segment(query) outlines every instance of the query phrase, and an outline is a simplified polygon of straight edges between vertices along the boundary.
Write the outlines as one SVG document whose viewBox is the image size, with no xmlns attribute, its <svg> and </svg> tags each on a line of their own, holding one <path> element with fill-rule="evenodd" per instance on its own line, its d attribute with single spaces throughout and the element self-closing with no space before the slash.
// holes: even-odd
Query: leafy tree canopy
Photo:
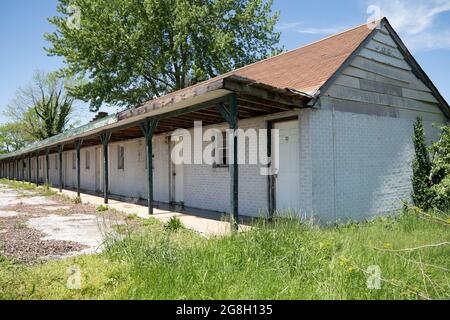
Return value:
<svg viewBox="0 0 450 320">
<path fill-rule="evenodd" d="M 33 81 L 28 86 L 18 89 L 15 96 L 6 109 L 5 115 L 11 118 L 15 124 L 20 125 L 24 132 L 33 139 L 38 140 L 42 140 L 58 134 L 64 131 L 67 127 L 70 120 L 73 109 L 74 98 L 68 95 L 66 91 L 66 81 L 58 77 L 54 74 L 47 74 L 37 71 L 33 77 Z"/>
<path fill-rule="evenodd" d="M 29 135 L 25 129 L 25 125 L 22 123 L 8 123 L 0 125 L 0 154 L 2 154 L 16 151 L 24 147 L 28 143 L 34 141 L 35 139 Z"/>
<path fill-rule="evenodd" d="M 129 107 L 138 105 L 142 102 L 191 85 L 197 82 L 254 62 L 277 52 L 280 34 L 273 31 L 279 15 L 271 10 L 273 0 L 70 0 L 59 0 L 58 11 L 60 15 L 48 19 L 57 27 L 57 32 L 45 35 L 52 47 L 47 48 L 48 54 L 65 57 L 66 67 L 61 72 L 79 77 L 87 81 L 70 89 L 75 97 L 90 102 L 92 110 L 96 111 L 103 103 Z"/>
</svg>

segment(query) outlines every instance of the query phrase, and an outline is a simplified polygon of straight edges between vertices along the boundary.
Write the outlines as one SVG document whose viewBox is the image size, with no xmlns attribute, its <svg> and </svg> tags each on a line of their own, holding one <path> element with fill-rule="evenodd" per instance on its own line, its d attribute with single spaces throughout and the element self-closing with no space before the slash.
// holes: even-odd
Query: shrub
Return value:
<svg viewBox="0 0 450 320">
<path fill-rule="evenodd" d="M 450 126 L 445 126 L 441 128 L 442 132 L 440 140 L 432 145 L 431 149 L 432 155 L 433 153 L 432 168 L 430 174 L 431 180 L 433 184 L 439 184 L 445 179 L 449 177 L 450 173 Z"/>
<path fill-rule="evenodd" d="M 432 197 L 431 203 L 433 207 L 443 211 L 450 212 L 450 175 L 447 176 L 441 181 L 442 182 L 431 187 Z"/>
<path fill-rule="evenodd" d="M 432 170 L 431 168 L 430 178 L 433 185 L 431 188 L 432 196 L 431 205 L 435 208 L 445 211 L 450 211 L 450 127 L 448 126 L 441 127 L 442 133 L 439 141 L 433 144 L 430 151 L 433 153 Z"/>
<path fill-rule="evenodd" d="M 445 126 L 441 128 L 442 132 L 439 141 L 433 144 L 429 150 L 433 156 L 430 161 L 429 151 L 426 146 L 422 119 L 418 118 L 414 125 L 414 135 L 415 157 L 413 163 L 413 175 L 412 179 L 413 191 L 412 197 L 415 205 L 423 210 L 436 209 L 446 211 L 450 211 L 450 126 Z"/>
<path fill-rule="evenodd" d="M 426 210 L 430 207 L 430 181 L 429 179 L 431 171 L 431 162 L 426 144 L 422 118 L 418 118 L 414 124 L 414 135 L 413 139 L 415 150 L 415 156 L 413 162 L 413 171 L 412 182 L 413 190 L 412 197 L 413 201 L 416 206 Z"/>
</svg>

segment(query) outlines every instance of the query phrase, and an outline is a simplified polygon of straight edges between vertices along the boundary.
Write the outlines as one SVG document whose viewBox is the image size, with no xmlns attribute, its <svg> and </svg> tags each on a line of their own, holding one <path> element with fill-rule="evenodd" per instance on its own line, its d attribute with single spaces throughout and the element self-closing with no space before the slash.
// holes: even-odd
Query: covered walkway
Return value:
<svg viewBox="0 0 450 320">
<path fill-rule="evenodd" d="M 292 89 L 282 89 L 257 82 L 253 80 L 233 75 L 228 75 L 213 79 L 150 101 L 139 107 L 127 110 L 45 140 L 34 143 L 23 149 L 0 157 L 0 176 L 12 179 L 49 183 L 49 154 L 56 154 L 58 161 L 59 179 L 58 183 L 60 192 L 81 197 L 81 178 L 80 173 L 81 161 L 80 151 L 83 147 L 102 146 L 103 178 L 102 188 L 103 198 L 95 197 L 95 204 L 111 204 L 109 197 L 109 170 L 110 162 L 108 149 L 109 143 L 141 138 L 145 138 L 147 168 L 153 168 L 153 137 L 157 134 L 167 133 L 179 129 L 194 128 L 194 121 L 202 121 L 203 125 L 227 123 L 230 131 L 229 188 L 229 220 L 234 230 L 238 230 L 241 218 L 239 214 L 238 195 L 239 166 L 238 161 L 238 121 L 266 115 L 286 113 L 303 108 L 308 108 L 312 97 Z M 147 207 L 133 207 L 127 208 L 128 204 L 122 204 L 118 207 L 143 215 L 156 215 L 161 219 L 168 219 L 172 216 L 183 214 L 157 210 L 154 205 L 153 170 L 147 170 Z M 63 177 L 63 151 L 75 150 L 76 154 L 74 165 L 76 169 L 76 194 L 64 190 L 66 186 Z M 217 221 L 207 227 L 214 233 L 221 233 L 227 224 Z M 182 216 L 186 226 L 196 229 L 197 219 Z M 268 209 L 270 215 L 274 212 L 275 204 L 273 194 L 269 198 Z M 43 175 L 39 176 L 39 170 L 42 155 L 44 155 Z M 33 160 L 36 170 L 33 178 L 31 171 Z M 87 195 L 82 196 L 89 202 L 94 201 Z M 267 156 L 271 158 L 271 149 L 268 145 Z M 267 122 L 267 129 L 270 134 L 271 123 Z M 273 193 L 274 188 L 269 186 L 268 192 Z M 269 135 L 267 141 L 272 141 Z M 117 205 L 112 201 L 112 207 Z"/>
<path fill-rule="evenodd" d="M 189 229 L 208 237 L 213 236 L 222 236 L 230 233 L 230 223 L 224 219 L 224 220 L 217 219 L 217 213 L 204 210 L 192 209 L 186 208 L 186 209 L 174 211 L 169 208 L 165 209 L 159 209 L 155 208 L 152 217 L 160 221 L 165 222 L 169 221 L 172 217 L 176 217 L 180 219 L 184 226 Z M 141 218 L 146 219 L 150 217 L 148 214 L 148 207 L 145 205 L 131 203 L 119 200 L 118 197 L 110 196 L 108 207 L 127 214 L 131 215 L 135 214 Z M 82 203 L 98 206 L 104 204 L 104 200 L 102 196 L 84 193 L 80 193 L 80 196 Z M 72 198 L 77 197 L 77 191 L 74 191 L 63 189 L 61 193 L 63 195 Z M 250 225 L 244 224 L 245 222 L 240 219 L 239 231 L 246 231 L 250 229 Z M 53 189 L 54 191 L 58 191 L 58 189 Z"/>
</svg>

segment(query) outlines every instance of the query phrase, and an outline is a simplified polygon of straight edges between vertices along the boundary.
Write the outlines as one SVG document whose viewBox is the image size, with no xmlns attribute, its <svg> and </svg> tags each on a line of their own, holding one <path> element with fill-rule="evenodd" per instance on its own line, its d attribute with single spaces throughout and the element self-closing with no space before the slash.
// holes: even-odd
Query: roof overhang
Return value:
<svg viewBox="0 0 450 320">
<path fill-rule="evenodd" d="M 245 78 L 234 75 L 222 77 L 212 81 L 207 81 L 191 87 L 186 88 L 153 100 L 149 101 L 137 108 L 126 110 L 118 114 L 118 118 L 120 121 L 131 118 L 137 120 L 159 115 L 188 107 L 195 104 L 202 103 L 220 98 L 233 93 L 244 96 L 250 96 L 252 97 L 299 108 L 305 107 L 308 102 L 313 98 L 311 95 L 287 88 L 283 89 L 274 87 Z"/>
<path fill-rule="evenodd" d="M 243 109 L 247 108 L 248 117 L 266 112 L 271 113 L 308 107 L 308 103 L 313 97 L 307 94 L 288 88 L 277 88 L 242 77 L 231 75 L 217 78 L 174 92 L 147 102 L 139 107 L 126 110 L 80 127 L 68 131 L 48 139 L 36 142 L 16 152 L 0 156 L 0 160 L 12 158 L 20 158 L 27 154 L 38 152 L 50 148 L 55 148 L 59 145 L 73 144 L 75 140 L 81 139 L 85 140 L 93 139 L 103 132 L 125 130 L 133 126 L 136 133 L 139 123 L 148 118 L 156 118 L 165 119 L 178 112 L 182 114 L 183 110 L 187 111 L 194 106 L 202 105 L 206 108 L 214 109 L 216 104 L 220 101 L 224 101 L 232 94 L 236 94 L 239 100 L 238 104 Z"/>
</svg>

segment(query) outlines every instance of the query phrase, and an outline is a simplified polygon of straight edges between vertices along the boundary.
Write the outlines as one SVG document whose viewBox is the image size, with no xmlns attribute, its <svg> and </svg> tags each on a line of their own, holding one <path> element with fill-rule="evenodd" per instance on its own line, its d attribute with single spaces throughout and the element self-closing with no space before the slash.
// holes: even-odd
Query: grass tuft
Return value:
<svg viewBox="0 0 450 320">
<path fill-rule="evenodd" d="M 81 197 L 77 196 L 73 198 L 72 197 L 72 202 L 75 204 L 81 204 L 82 202 L 82 201 Z"/>
<path fill-rule="evenodd" d="M 101 205 L 97 207 L 96 210 L 98 212 L 104 212 L 109 210 L 109 207 L 106 205 Z"/>
<path fill-rule="evenodd" d="M 184 229 L 184 226 L 180 219 L 177 217 L 171 217 L 169 221 L 167 221 L 167 222 L 164 227 L 165 227 L 166 230 L 176 232 L 182 229 Z"/>
</svg>

